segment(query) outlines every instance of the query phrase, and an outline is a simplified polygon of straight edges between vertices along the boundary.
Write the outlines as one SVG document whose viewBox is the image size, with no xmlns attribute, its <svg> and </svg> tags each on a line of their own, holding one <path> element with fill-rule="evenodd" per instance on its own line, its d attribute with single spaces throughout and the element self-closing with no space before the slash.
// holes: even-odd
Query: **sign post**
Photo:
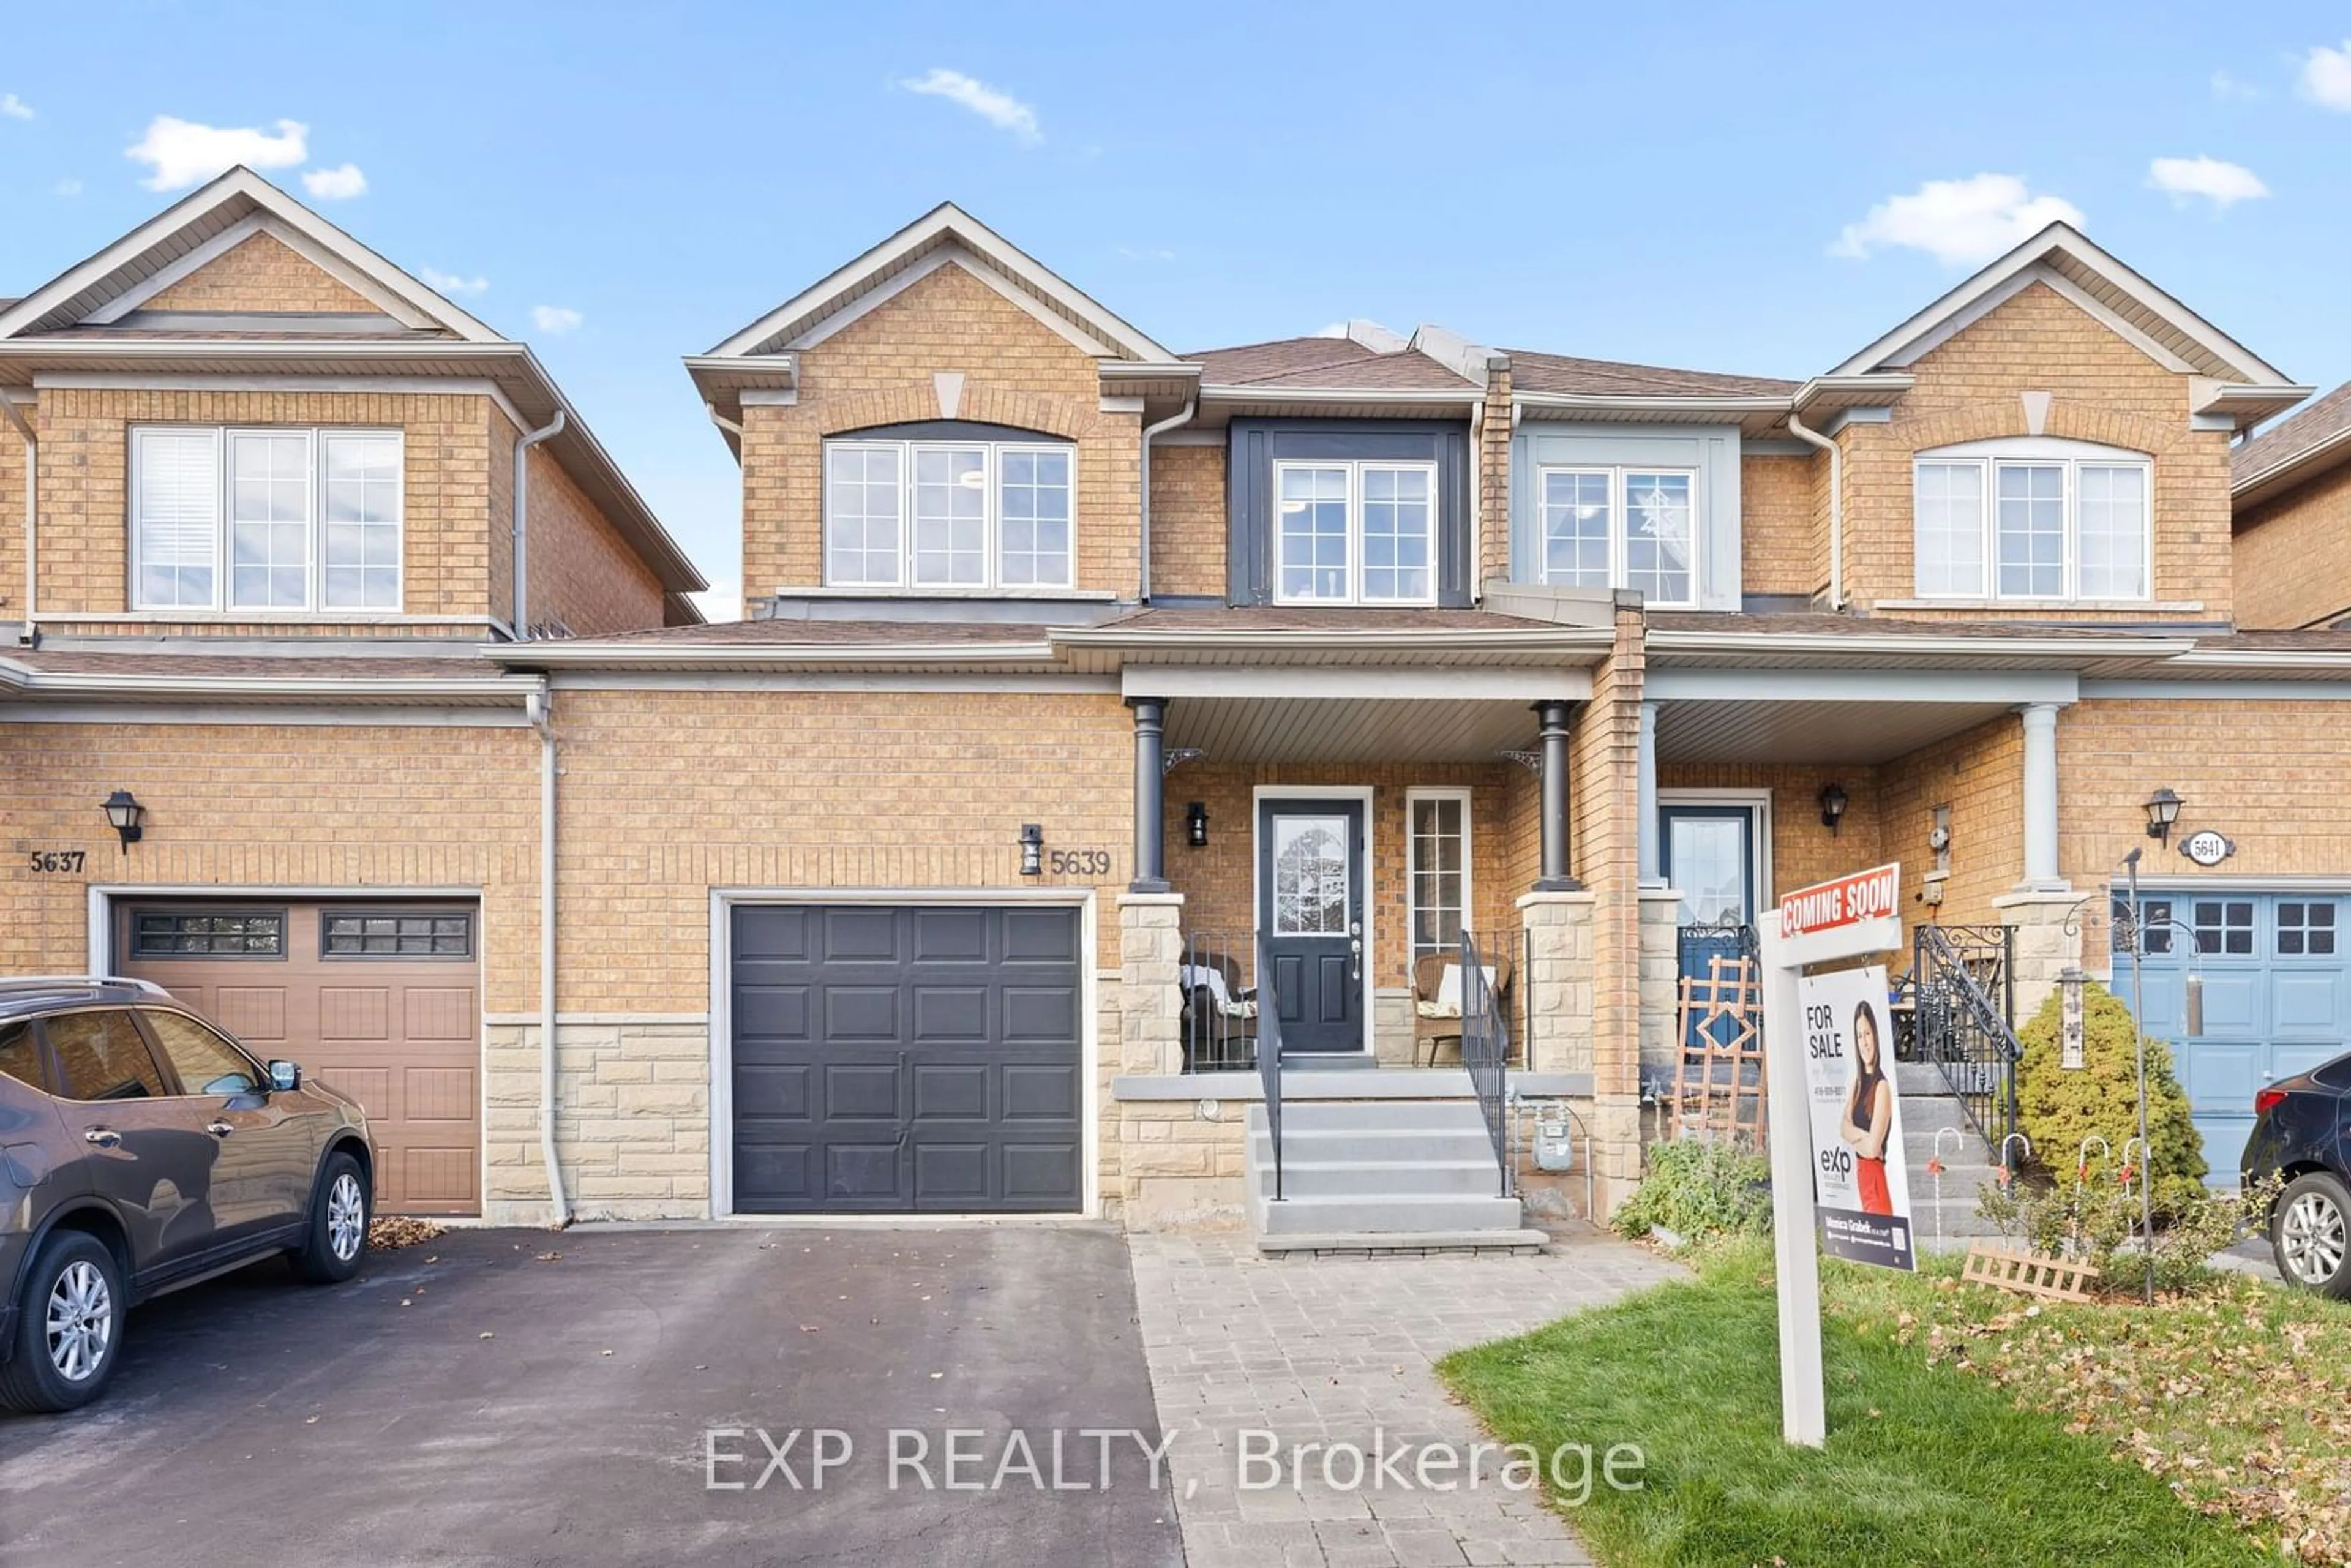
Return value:
<svg viewBox="0 0 2351 1568">
<path fill-rule="evenodd" d="M 1793 1445 L 1822 1447 L 1825 1435 L 1819 1271 L 1814 1201 L 1815 1162 L 1807 1039 L 1800 992 L 1804 967 L 1901 947 L 1897 865 L 1887 865 L 1791 893 L 1763 922 L 1759 936 L 1763 998 L 1784 1439 Z"/>
</svg>

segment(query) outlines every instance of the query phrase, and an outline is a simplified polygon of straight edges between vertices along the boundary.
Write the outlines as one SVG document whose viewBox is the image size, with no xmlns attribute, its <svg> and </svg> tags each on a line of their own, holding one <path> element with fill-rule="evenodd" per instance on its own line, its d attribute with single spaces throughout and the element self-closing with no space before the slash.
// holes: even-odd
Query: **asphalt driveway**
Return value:
<svg viewBox="0 0 2351 1568">
<path fill-rule="evenodd" d="M 361 1279 L 340 1289 L 305 1290 L 274 1261 L 149 1304 L 131 1318 L 125 1359 L 102 1402 L 67 1417 L 0 1416 L 0 1554 L 96 1563 L 1180 1563 L 1175 1508 L 1144 1450 L 1160 1443 L 1123 1239 L 1105 1227 L 466 1231 L 376 1257 Z"/>
</svg>

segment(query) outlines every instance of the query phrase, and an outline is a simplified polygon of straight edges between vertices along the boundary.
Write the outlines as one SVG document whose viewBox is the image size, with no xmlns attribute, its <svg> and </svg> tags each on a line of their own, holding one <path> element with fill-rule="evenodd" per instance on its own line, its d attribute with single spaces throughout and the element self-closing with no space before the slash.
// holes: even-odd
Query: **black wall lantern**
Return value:
<svg viewBox="0 0 2351 1568">
<path fill-rule="evenodd" d="M 2147 820 L 2147 831 L 2149 836 L 2168 844 L 2169 833 L 2177 821 L 2183 803 L 2182 799 L 2168 787 L 2156 789 L 2144 804 Z"/>
<path fill-rule="evenodd" d="M 1848 793 L 1841 785 L 1832 782 L 1823 788 L 1818 796 L 1822 823 L 1835 835 L 1849 802 Z"/>
<path fill-rule="evenodd" d="M 1204 802 L 1193 800 L 1186 808 L 1186 841 L 1189 846 L 1195 848 L 1205 847 L 1208 841 L 1208 814 Z"/>
<path fill-rule="evenodd" d="M 110 825 L 117 831 L 125 850 L 142 837 L 141 820 L 144 809 L 129 791 L 119 789 L 112 792 L 103 803 L 103 810 Z"/>
<path fill-rule="evenodd" d="M 1042 871 L 1042 840 L 1041 825 L 1035 823 L 1025 823 L 1020 830 L 1020 874 L 1024 876 L 1039 876 Z"/>
</svg>

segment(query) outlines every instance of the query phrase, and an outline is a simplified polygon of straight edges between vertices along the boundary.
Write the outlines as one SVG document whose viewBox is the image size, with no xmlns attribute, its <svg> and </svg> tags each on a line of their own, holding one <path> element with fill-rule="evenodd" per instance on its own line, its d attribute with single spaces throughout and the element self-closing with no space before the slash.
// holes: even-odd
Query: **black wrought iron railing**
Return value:
<svg viewBox="0 0 2351 1568">
<path fill-rule="evenodd" d="M 1198 930 L 1186 934 L 1178 971 L 1179 1028 L 1183 1072 L 1247 1071 L 1259 1065 L 1260 1028 L 1263 1013 L 1257 978 L 1266 972 L 1260 965 L 1260 939 L 1255 931 Z"/>
<path fill-rule="evenodd" d="M 1507 1076 L 1510 1045 L 1503 1002 L 1489 977 L 1489 969 L 1472 933 L 1463 932 L 1459 950 L 1462 993 L 1461 1054 L 1499 1164 L 1500 1197 L 1510 1196 L 1513 1175 L 1508 1142 Z"/>
<path fill-rule="evenodd" d="M 1959 925 L 1937 926 L 1954 950 L 1959 960 L 2011 1030 L 2015 1028 L 2014 948 L 2016 927 L 2004 925 Z"/>
<path fill-rule="evenodd" d="M 1258 990 L 1262 1002 L 1255 1042 L 1256 1063 L 1260 1080 L 1265 1119 L 1270 1140 L 1273 1200 L 1280 1201 L 1283 1197 L 1282 1105 L 1280 1071 L 1281 1047 L 1280 1011 L 1272 982 L 1272 969 L 1263 937 L 1259 937 L 1256 951 L 1261 983 Z"/>
<path fill-rule="evenodd" d="M 1953 939 L 1948 927 L 1923 925 L 1915 933 L 1913 982 L 1917 1055 L 1938 1068 L 1976 1132 L 2004 1158 L 2009 1136 L 2017 1125 L 2016 1066 L 2022 1049 L 2000 1003 L 1987 991 L 1969 960 L 1970 947 Z"/>
</svg>

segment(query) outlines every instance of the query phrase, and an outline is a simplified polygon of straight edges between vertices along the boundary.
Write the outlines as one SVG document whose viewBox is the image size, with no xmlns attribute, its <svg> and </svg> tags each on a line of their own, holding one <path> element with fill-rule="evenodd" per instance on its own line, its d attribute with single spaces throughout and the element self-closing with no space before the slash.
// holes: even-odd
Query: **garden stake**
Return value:
<svg viewBox="0 0 2351 1568">
<path fill-rule="evenodd" d="M 1932 1154 L 1926 1168 L 1934 1181 L 1934 1195 L 1936 1209 L 1936 1236 L 1938 1250 L 1941 1250 L 1944 1239 L 1942 1214 L 1942 1178 L 1945 1167 L 1941 1159 L 1941 1138 L 1948 1134 L 1954 1139 L 1954 1153 L 1964 1148 L 1964 1138 L 1958 1129 L 1949 1126 L 1937 1129 Z"/>
<path fill-rule="evenodd" d="M 2011 1133 L 2002 1139 L 2000 1148 L 2001 1166 L 1999 1174 L 2000 1185 L 2004 1188 L 2012 1184 L 2016 1168 L 2011 1155 L 2010 1145 L 2022 1143 L 2023 1149 L 2023 1159 L 2029 1162 L 2032 1157 L 2032 1145 L 2029 1137 L 2020 1131 Z"/>
<path fill-rule="evenodd" d="M 2069 1239 L 2077 1245 L 2080 1240 L 2080 1218 L 2079 1207 L 2086 1185 L 2088 1152 L 2092 1143 L 2101 1146 L 2109 1161 L 2114 1158 L 2112 1145 L 2101 1135 L 2093 1134 L 2084 1139 L 2077 1154 L 2076 1183 L 2069 1212 Z"/>
</svg>

